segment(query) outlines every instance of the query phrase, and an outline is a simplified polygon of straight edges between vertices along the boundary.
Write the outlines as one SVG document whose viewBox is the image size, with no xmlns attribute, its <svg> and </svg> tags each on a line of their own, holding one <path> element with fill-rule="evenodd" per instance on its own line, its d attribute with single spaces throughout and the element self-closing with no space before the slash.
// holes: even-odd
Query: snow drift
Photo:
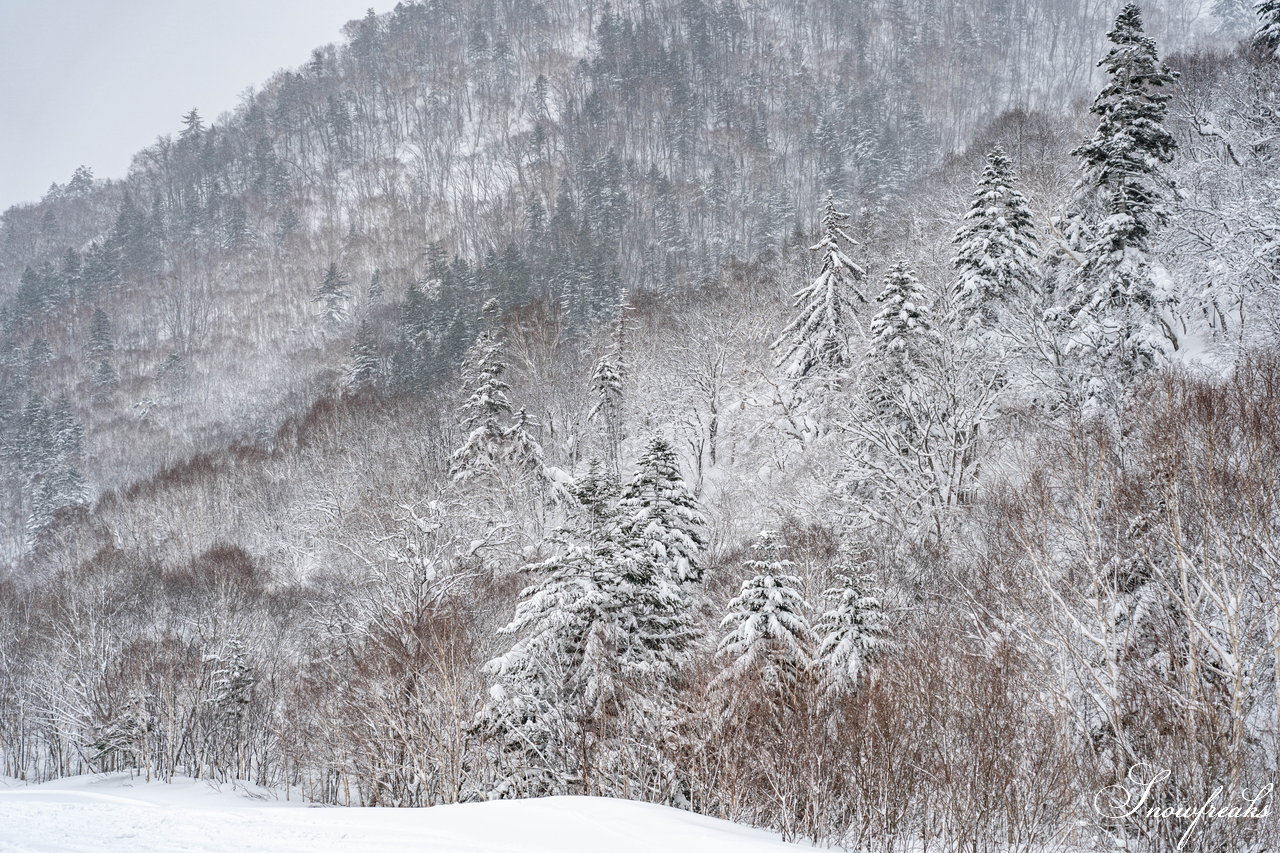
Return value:
<svg viewBox="0 0 1280 853">
<path fill-rule="evenodd" d="M 323 807 L 274 799 L 276 792 L 237 785 L 235 789 L 189 778 L 150 784 L 123 773 L 97 777 L 81 776 L 29 787 L 0 779 L 0 853 L 191 851 L 236 851 L 240 853 L 296 851 L 428 851 L 438 853 L 632 853 L 696 851 L 702 853 L 800 850 L 770 833 L 661 806 L 604 798 L 564 797 L 440 806 L 424 809 L 368 809 Z"/>
</svg>

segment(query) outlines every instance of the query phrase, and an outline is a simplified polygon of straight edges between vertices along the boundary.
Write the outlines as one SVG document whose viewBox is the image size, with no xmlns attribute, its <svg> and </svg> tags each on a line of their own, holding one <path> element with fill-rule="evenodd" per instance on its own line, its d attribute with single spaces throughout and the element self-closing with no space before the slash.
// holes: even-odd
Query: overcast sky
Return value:
<svg viewBox="0 0 1280 853">
<path fill-rule="evenodd" d="M 380 13 L 394 6 L 393 0 L 57 0 L 0 0 L 0 211 L 18 202 L 39 200 L 51 182 L 65 183 L 79 164 L 89 165 L 100 179 L 124 177 L 133 153 L 165 133 L 176 133 L 181 115 L 195 105 L 208 121 L 237 105 L 245 88 L 258 85 L 278 69 L 305 64 L 313 47 L 341 40 L 341 26 L 371 6 Z"/>
</svg>

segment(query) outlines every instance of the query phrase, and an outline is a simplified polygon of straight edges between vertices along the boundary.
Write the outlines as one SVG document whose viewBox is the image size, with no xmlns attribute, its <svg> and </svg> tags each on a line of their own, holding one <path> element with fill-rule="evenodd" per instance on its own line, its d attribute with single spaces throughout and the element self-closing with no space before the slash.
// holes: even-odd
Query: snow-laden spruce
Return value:
<svg viewBox="0 0 1280 853">
<path fill-rule="evenodd" d="M 668 580 L 679 584 L 702 581 L 703 573 L 700 552 L 706 545 L 703 534 L 707 521 L 681 475 L 675 451 L 665 438 L 655 436 L 649 440 L 632 476 L 624 488 L 618 506 L 620 530 L 629 553 L 639 562 L 652 561 Z"/>
<path fill-rule="evenodd" d="M 112 323 L 104 310 L 99 306 L 94 309 L 91 319 L 90 339 L 84 351 L 85 360 L 91 365 L 91 384 L 94 390 L 93 398 L 97 403 L 107 399 L 111 391 L 119 385 L 120 378 L 114 362 L 115 349 Z"/>
<path fill-rule="evenodd" d="M 1001 147 L 996 146 L 989 153 L 969 210 L 953 241 L 958 250 L 952 262 L 958 273 L 954 294 L 954 317 L 957 327 L 976 337 L 999 328 L 1007 320 L 1009 304 L 1033 288 L 1037 277 L 1038 246 L 1031 212 L 1024 197 L 1016 188 L 1012 164 Z"/>
<path fill-rule="evenodd" d="M 234 636 L 228 643 L 225 655 L 221 657 L 214 656 L 211 661 L 219 664 L 212 677 L 213 694 L 208 701 L 219 714 L 236 723 L 243 717 L 245 708 L 251 700 L 250 693 L 257 680 L 248 653 L 242 640 Z"/>
<path fill-rule="evenodd" d="M 831 608 L 824 613 L 814 628 L 820 645 L 814 661 L 823 692 L 829 696 L 853 691 L 867 672 L 868 665 L 888 644 L 881 603 L 869 588 L 865 575 L 851 568 L 839 574 L 839 585 L 825 591 L 823 597 L 831 603 Z"/>
<path fill-rule="evenodd" d="M 625 436 L 624 388 L 627 376 L 625 303 L 619 306 L 610 345 L 596 363 L 591 379 L 591 384 L 595 400 L 588 416 L 592 420 L 597 421 L 605 432 L 605 442 L 613 467 L 617 470 L 622 441 Z"/>
<path fill-rule="evenodd" d="M 361 321 L 350 351 L 350 360 L 343 381 L 345 386 L 352 391 L 359 392 L 372 386 L 376 382 L 381 369 L 381 364 L 376 337 L 369 322 L 366 318 Z"/>
<path fill-rule="evenodd" d="M 718 645 L 717 656 L 725 659 L 725 669 L 717 679 L 721 684 L 741 678 L 757 679 L 765 689 L 774 692 L 789 690 L 812 664 L 813 633 L 806 615 L 809 606 L 800 591 L 801 582 L 794 573 L 795 563 L 778 557 L 774 540 L 766 535 L 758 546 L 765 558 L 746 561 L 745 568 L 756 574 L 744 583 L 739 594 L 729 603 L 728 612 L 720 624 L 727 631 Z"/>
<path fill-rule="evenodd" d="M 335 263 L 331 263 L 323 279 L 316 292 L 314 299 L 321 307 L 322 316 L 328 326 L 333 327 L 342 323 L 349 317 L 347 292 L 350 282 L 346 275 Z"/>
<path fill-rule="evenodd" d="M 656 743 L 669 707 L 673 683 L 696 635 L 688 598 L 681 587 L 667 579 L 665 564 L 633 542 L 615 499 L 619 488 L 609 472 L 594 459 L 571 489 L 575 514 L 547 542 L 554 555 L 525 569 L 536 579 L 522 592 L 513 619 L 501 632 L 520 637 L 511 649 L 486 665 L 495 683 L 476 724 L 493 748 L 494 796 L 533 796 L 560 793 L 619 793 L 660 769 L 645 745 Z"/>
<path fill-rule="evenodd" d="M 1254 37 L 1254 46 L 1265 56 L 1272 59 L 1280 59 L 1280 0 L 1258 0 L 1256 7 L 1258 21 Z"/>
<path fill-rule="evenodd" d="M 62 396 L 51 410 L 40 397 L 32 396 L 18 418 L 15 446 L 24 489 L 29 495 L 29 508 L 25 528 L 27 546 L 34 547 L 62 508 L 82 504 L 86 497 L 86 484 L 79 466 L 83 453 L 84 429 L 73 413 L 69 399 Z"/>
<path fill-rule="evenodd" d="M 924 349 L 939 337 L 933 321 L 930 303 L 919 280 L 904 257 L 897 255 L 883 278 L 883 289 L 877 299 L 883 306 L 870 323 L 870 345 L 872 357 L 885 367 L 892 365 L 910 374 L 918 367 Z"/>
<path fill-rule="evenodd" d="M 852 246 L 856 243 L 844 227 L 849 215 L 838 210 L 833 197 L 828 195 L 822 219 L 823 237 L 810 251 L 823 253 L 820 273 L 811 284 L 796 293 L 794 305 L 799 310 L 796 316 L 784 329 L 771 348 L 780 352 L 776 364 L 785 368 L 792 379 L 803 379 L 818 372 L 843 370 L 853 361 L 854 349 L 851 343 L 855 334 L 861 336 L 853 300 L 864 303 L 866 299 L 859 286 L 867 274 L 844 252 L 843 243 Z"/>
<path fill-rule="evenodd" d="M 524 410 L 514 411 L 507 394 L 510 388 L 504 378 L 507 366 L 500 341 L 490 331 L 484 331 L 478 337 L 464 371 L 464 383 L 468 396 L 461 408 L 460 427 L 466 438 L 451 456 L 451 474 L 456 481 L 463 481 L 504 468 L 514 472 L 524 471 L 534 474 L 543 472 L 543 450 L 531 432 L 535 426 Z"/>
<path fill-rule="evenodd" d="M 1113 46 L 1099 65 L 1106 70 L 1107 82 L 1090 109 L 1100 120 L 1094 136 L 1072 153 L 1082 161 L 1082 176 L 1077 186 L 1072 215 L 1078 222 L 1084 245 L 1073 311 L 1073 347 L 1095 354 L 1101 369 L 1115 371 L 1121 377 L 1134 376 L 1160 363 L 1168 346 L 1159 310 L 1162 299 L 1157 290 L 1149 255 L 1151 238 L 1169 217 L 1168 200 L 1174 189 L 1162 167 L 1172 161 L 1176 142 L 1164 125 L 1170 95 L 1162 91 L 1178 77 L 1159 58 L 1154 41 L 1145 35 L 1139 8 L 1131 3 L 1122 10 L 1108 36 Z"/>
<path fill-rule="evenodd" d="M 112 324 L 107 314 L 100 306 L 96 306 L 91 317 L 91 324 L 90 339 L 85 351 L 86 361 L 92 363 L 104 358 L 110 357 L 115 350 L 113 329 Z"/>
</svg>

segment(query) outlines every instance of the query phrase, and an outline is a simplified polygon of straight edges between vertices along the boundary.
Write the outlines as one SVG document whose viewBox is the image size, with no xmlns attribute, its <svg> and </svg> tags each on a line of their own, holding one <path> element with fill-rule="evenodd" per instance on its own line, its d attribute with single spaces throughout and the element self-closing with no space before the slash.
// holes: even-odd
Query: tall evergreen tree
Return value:
<svg viewBox="0 0 1280 853">
<path fill-rule="evenodd" d="M 54 453 L 63 460 L 73 460 L 79 457 L 83 450 L 84 428 L 75 417 L 70 400 L 65 396 L 61 396 L 49 414 L 49 435 Z"/>
<path fill-rule="evenodd" d="M 45 366 L 53 362 L 54 356 L 51 346 L 45 337 L 37 337 L 32 342 L 27 351 L 25 362 L 25 374 L 28 386 L 34 384 L 37 377 Z"/>
<path fill-rule="evenodd" d="M 678 584 L 701 582 L 703 575 L 700 550 L 706 545 L 702 533 L 707 521 L 681 476 L 675 452 L 667 440 L 655 435 L 646 446 L 629 481 L 623 489 L 618 509 L 620 529 L 629 552 L 637 562 L 651 562 L 668 581 Z"/>
<path fill-rule="evenodd" d="M 31 395 L 19 416 L 14 444 L 19 467 L 29 485 L 37 481 L 56 457 L 52 428 L 49 411 L 43 400 L 39 396 Z"/>
<path fill-rule="evenodd" d="M 451 470 L 455 479 L 464 480 L 493 467 L 501 460 L 505 452 L 505 436 L 508 423 L 514 412 L 507 394 L 509 387 L 504 378 L 507 367 L 500 342 L 488 331 L 483 331 L 477 339 L 472 349 L 472 356 L 464 374 L 464 386 L 468 396 L 461 409 L 461 427 L 466 437 L 463 443 L 453 454 Z"/>
<path fill-rule="evenodd" d="M 1280 59 L 1280 0 L 1258 0 L 1256 7 L 1257 17 L 1257 25 L 1254 37 L 1254 45 L 1265 56 L 1272 59 Z"/>
<path fill-rule="evenodd" d="M 18 423 L 17 446 L 19 466 L 24 476 L 29 508 L 26 530 L 28 548 L 36 547 L 60 509 L 82 504 L 86 496 L 86 484 L 78 466 L 83 444 L 83 429 L 71 409 L 70 401 L 63 396 L 51 410 L 37 397 L 31 397 Z"/>
<path fill-rule="evenodd" d="M 486 665 L 495 682 L 477 722 L 479 730 L 496 746 L 497 796 L 527 796 L 569 792 L 617 793 L 627 785 L 589 780 L 635 764 L 618 760 L 621 753 L 642 749 L 642 762 L 654 762 L 645 746 L 658 740 L 670 702 L 671 688 L 694 636 L 683 597 L 652 568 L 628 559 L 614 499 L 616 484 L 596 461 L 570 490 L 575 500 L 575 515 L 548 542 L 555 555 L 526 569 L 535 579 L 521 594 L 514 618 L 502 631 L 520 637 L 511 649 Z"/>
<path fill-rule="evenodd" d="M 104 358 L 99 360 L 93 369 L 91 379 L 94 386 L 97 390 L 96 396 L 104 395 L 119 384 L 119 375 L 116 369 L 109 359 Z"/>
<path fill-rule="evenodd" d="M 336 263 L 331 263 L 315 295 L 315 301 L 322 306 L 322 311 L 327 323 L 332 326 L 337 325 L 345 321 L 348 315 L 348 298 L 347 289 L 350 283 L 345 274 L 341 271 Z"/>
<path fill-rule="evenodd" d="M 1171 95 L 1160 91 L 1174 82 L 1177 75 L 1160 61 L 1154 41 L 1145 35 L 1139 8 L 1132 3 L 1123 8 L 1108 36 L 1113 46 L 1099 65 L 1105 69 L 1108 81 L 1090 109 L 1100 120 L 1094 136 L 1072 153 L 1081 159 L 1082 171 L 1072 214 L 1083 221 L 1086 240 L 1073 321 L 1078 345 L 1097 354 L 1102 365 L 1117 368 L 1124 375 L 1135 375 L 1157 364 L 1165 348 L 1157 294 L 1149 259 L 1150 239 L 1168 217 L 1167 199 L 1173 185 L 1160 168 L 1172 160 L 1176 142 L 1163 124 Z"/>
<path fill-rule="evenodd" d="M 119 286 L 121 279 L 119 246 L 112 240 L 100 240 L 91 243 L 85 255 L 82 273 L 82 280 L 86 296 L 91 297 L 113 290 Z"/>
<path fill-rule="evenodd" d="M 216 659 L 219 666 L 214 672 L 212 685 L 213 695 L 210 700 L 219 715 L 235 725 L 239 724 L 251 701 L 251 691 L 256 681 L 254 669 L 243 643 L 239 638 L 231 638 L 225 655 Z"/>
<path fill-rule="evenodd" d="M 205 129 L 204 121 L 194 107 L 182 117 L 182 128 L 179 132 L 179 143 L 192 143 L 197 141 L 203 136 Z"/>
<path fill-rule="evenodd" d="M 833 197 L 828 195 L 822 220 L 823 238 L 810 249 L 823 255 L 819 274 L 812 283 L 795 294 L 795 307 L 800 310 L 773 344 L 772 349 L 779 351 L 778 366 L 785 367 L 792 378 L 803 379 L 817 372 L 842 370 L 851 363 L 853 356 L 850 340 L 858 328 L 854 301 L 866 302 L 859 283 L 865 278 L 865 271 L 850 259 L 842 245 L 855 245 L 844 226 L 849 215 L 837 210 Z"/>
<path fill-rule="evenodd" d="M 350 352 L 350 361 L 345 378 L 346 387 L 358 392 L 371 386 L 376 382 L 380 369 L 380 360 L 377 343 L 370 324 L 366 318 L 361 322 Z"/>
<path fill-rule="evenodd" d="M 505 464 L 514 471 L 522 471 L 534 477 L 544 474 L 544 452 L 533 432 L 541 426 L 529 417 L 526 410 L 522 408 L 515 412 L 510 425 L 503 431 L 503 440 L 506 446 L 504 456 Z"/>
<path fill-rule="evenodd" d="M 953 241 L 958 248 L 953 263 L 958 273 L 954 295 L 955 321 L 959 327 L 977 335 L 997 328 L 1007 319 L 1009 303 L 1025 295 L 1035 284 L 1038 250 L 1032 217 L 1024 196 L 1015 188 L 1012 164 L 998 145 L 990 151 L 969 210 Z"/>
<path fill-rule="evenodd" d="M 745 568 L 754 575 L 744 583 L 738 596 L 729 603 L 729 611 L 720 624 L 722 629 L 728 629 L 718 646 L 717 656 L 727 659 L 726 668 L 719 677 L 720 682 L 731 682 L 744 677 L 756 679 L 770 694 L 789 692 L 811 664 L 813 634 L 805 613 L 810 608 L 800 591 L 800 579 L 794 574 L 795 564 L 778 556 L 776 541 L 767 536 L 757 546 L 762 558 L 746 561 Z"/>
<path fill-rule="evenodd" d="M 887 645 L 886 631 L 880 602 L 872 593 L 863 574 L 854 569 L 839 574 L 840 585 L 824 591 L 824 598 L 831 602 L 831 608 L 824 613 L 814 629 L 820 644 L 815 661 L 824 693 L 832 695 L 853 690 L 865 674 L 868 665 Z"/>
<path fill-rule="evenodd" d="M 85 351 L 87 359 L 94 361 L 109 358 L 115 349 L 113 337 L 112 325 L 106 312 L 99 306 L 93 311 L 90 327 L 90 339 Z"/>
<path fill-rule="evenodd" d="M 297 231 L 301 224 L 298 214 L 293 208 L 286 208 L 278 220 L 274 233 L 274 237 L 277 245 L 283 245 L 290 236 Z"/>
<path fill-rule="evenodd" d="M 598 360 L 592 374 L 591 382 L 595 400 L 589 415 L 591 419 L 599 422 L 603 428 L 610 461 L 617 471 L 622 440 L 625 436 L 624 388 L 627 373 L 625 304 L 621 304 L 615 323 L 610 347 Z"/>
<path fill-rule="evenodd" d="M 872 356 L 879 361 L 882 370 L 895 369 L 911 375 L 918 367 L 927 346 L 939 337 L 934 325 L 930 304 L 917 277 L 903 256 L 897 255 L 886 273 L 883 282 L 883 289 L 877 300 L 883 306 L 870 322 L 870 340 Z"/>
<path fill-rule="evenodd" d="M 537 426 L 522 409 L 516 412 L 507 396 L 509 387 L 504 378 L 507 367 L 501 344 L 490 331 L 483 331 L 477 340 L 464 373 L 464 384 L 468 397 L 461 407 L 460 427 L 467 437 L 453 453 L 451 469 L 454 480 L 463 481 L 493 473 L 499 469 L 539 476 L 544 476 L 543 451 L 532 432 Z"/>
<path fill-rule="evenodd" d="M 94 184 L 93 172 L 88 166 L 82 165 L 76 168 L 71 179 L 66 186 L 66 196 L 71 197 L 82 197 L 87 195 L 92 191 Z"/>
</svg>

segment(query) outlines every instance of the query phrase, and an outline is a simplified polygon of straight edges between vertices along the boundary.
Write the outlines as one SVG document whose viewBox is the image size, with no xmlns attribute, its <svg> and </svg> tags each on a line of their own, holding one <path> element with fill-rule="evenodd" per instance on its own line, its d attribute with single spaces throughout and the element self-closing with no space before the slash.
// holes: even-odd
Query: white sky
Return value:
<svg viewBox="0 0 1280 853">
<path fill-rule="evenodd" d="M 176 133 L 182 115 L 195 105 L 208 122 L 237 105 L 245 88 L 262 84 L 277 69 L 305 64 L 313 47 L 342 40 L 341 27 L 371 6 L 378 12 L 388 11 L 396 0 L 0 0 L 0 211 L 15 203 L 38 200 L 52 182 L 65 183 L 79 164 L 89 165 L 99 179 L 124 177 L 133 154 L 163 133 Z"/>
</svg>

